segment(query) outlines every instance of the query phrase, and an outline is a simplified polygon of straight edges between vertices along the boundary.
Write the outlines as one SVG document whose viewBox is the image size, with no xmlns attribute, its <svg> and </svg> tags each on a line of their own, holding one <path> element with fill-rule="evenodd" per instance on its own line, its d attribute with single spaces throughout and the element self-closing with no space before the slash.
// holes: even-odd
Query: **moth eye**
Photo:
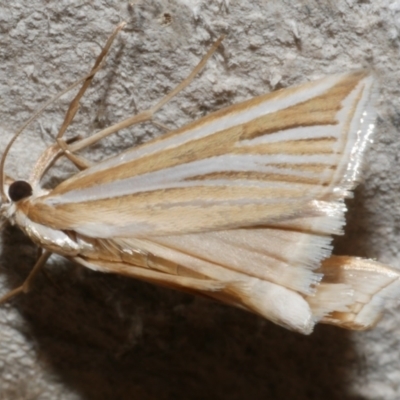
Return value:
<svg viewBox="0 0 400 400">
<path fill-rule="evenodd" d="M 32 188 L 31 186 L 28 182 L 20 180 L 22 181 L 14 181 L 10 186 L 8 192 L 10 199 L 14 202 L 16 202 L 24 198 L 28 197 L 32 195 Z"/>
</svg>

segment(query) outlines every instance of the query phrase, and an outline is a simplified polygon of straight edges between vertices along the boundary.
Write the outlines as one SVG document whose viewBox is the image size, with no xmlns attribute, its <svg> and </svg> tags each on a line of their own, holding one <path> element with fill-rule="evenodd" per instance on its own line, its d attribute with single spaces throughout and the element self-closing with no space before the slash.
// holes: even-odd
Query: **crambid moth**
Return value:
<svg viewBox="0 0 400 400">
<path fill-rule="evenodd" d="M 152 119 L 155 112 L 187 85 L 204 65 L 222 40 L 217 41 L 189 77 L 154 107 L 87 138 L 64 141 L 63 134 L 76 113 L 80 99 L 102 62 L 121 24 L 108 41 L 90 74 L 82 80 L 83 86 L 71 104 L 55 144 L 41 155 L 28 181 L 14 181 L 4 175 L 5 158 L 19 131 L 6 149 L 1 162 L 1 216 L 19 227 L 44 251 L 24 285 L 3 297 L 3 301 L 22 291 L 27 291 L 32 278 L 53 251 L 91 269 L 125 275 L 168 287 L 206 296 L 253 312 L 289 329 L 308 334 L 319 321 L 353 329 L 366 329 L 375 324 L 386 298 L 399 292 L 399 275 L 397 271 L 374 261 L 350 257 L 331 256 L 332 235 L 342 233 L 346 208 L 344 202 L 357 182 L 366 146 L 373 132 L 375 115 L 372 105 L 375 97 L 373 78 L 365 70 L 336 75 L 264 95 L 216 112 L 154 140 L 93 165 L 76 154 L 79 150 L 122 128 Z M 59 156 L 67 157 L 82 170 L 49 191 L 40 187 L 41 177 Z"/>
</svg>

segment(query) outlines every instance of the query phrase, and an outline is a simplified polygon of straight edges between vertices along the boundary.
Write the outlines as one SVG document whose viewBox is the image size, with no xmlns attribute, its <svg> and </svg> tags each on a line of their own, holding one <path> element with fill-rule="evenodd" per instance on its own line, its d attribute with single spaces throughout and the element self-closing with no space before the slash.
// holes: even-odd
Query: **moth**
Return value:
<svg viewBox="0 0 400 400">
<path fill-rule="evenodd" d="M 140 113 L 89 137 L 64 141 L 64 132 L 76 114 L 80 100 L 103 61 L 122 23 L 109 39 L 90 73 L 78 82 L 82 87 L 71 104 L 55 143 L 42 153 L 28 181 L 15 181 L 4 174 L 5 158 L 19 131 L 4 152 L 1 163 L 1 217 L 21 229 L 43 252 L 25 283 L 2 298 L 3 303 L 18 293 L 28 291 L 34 276 L 54 252 L 90 269 L 132 277 L 163 286 L 211 298 L 258 314 L 282 326 L 309 335 L 318 321 L 352 329 L 367 329 L 376 323 L 387 299 L 399 294 L 399 272 L 376 261 L 346 256 L 332 256 L 332 235 L 342 235 L 346 209 L 344 201 L 358 182 L 365 150 L 373 135 L 375 119 L 374 103 L 376 96 L 373 76 L 362 70 L 333 76 L 259 96 L 213 113 L 151 141 L 93 165 L 77 153 L 82 149 L 123 128 L 145 121 L 151 121 L 155 113 L 187 85 L 206 63 L 223 39 L 218 40 L 189 76 L 151 109 Z M 58 157 L 68 157 L 81 171 L 51 189 L 43 189 L 40 184 L 44 174 Z"/>
</svg>

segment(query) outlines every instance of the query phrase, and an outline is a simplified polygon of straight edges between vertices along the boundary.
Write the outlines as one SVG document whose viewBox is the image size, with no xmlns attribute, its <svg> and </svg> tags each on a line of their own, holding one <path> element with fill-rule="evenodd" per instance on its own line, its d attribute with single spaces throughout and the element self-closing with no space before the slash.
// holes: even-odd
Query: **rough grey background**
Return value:
<svg viewBox="0 0 400 400">
<path fill-rule="evenodd" d="M 190 87 L 159 114 L 158 121 L 172 128 L 224 106 L 265 92 L 329 74 L 364 67 L 375 70 L 380 89 L 378 130 L 365 167 L 365 183 L 356 190 L 355 199 L 350 202 L 346 235 L 337 240 L 337 253 L 376 258 L 395 267 L 400 267 L 399 248 L 400 208 L 398 198 L 400 164 L 398 158 L 400 143 L 400 84 L 399 59 L 400 1 L 310 0 L 251 1 L 195 0 L 113 1 L 109 0 L 75 1 L 14 0 L 0 5 L 0 149 L 4 147 L 14 131 L 46 100 L 86 73 L 113 28 L 123 19 L 129 23 L 116 41 L 105 68 L 99 74 L 68 134 L 89 134 L 153 104 L 186 75 L 220 34 L 228 35 L 203 73 Z M 86 271 L 59 258 L 52 258 L 47 271 L 50 279 L 39 275 L 32 292 L 0 308 L 0 399 L 231 399 L 400 399 L 400 362 L 398 301 L 388 305 L 388 311 L 376 330 L 365 333 L 352 333 L 327 326 L 319 326 L 311 336 L 305 337 L 289 332 L 253 315 L 208 301 L 123 278 Z M 68 103 L 68 96 L 49 108 L 15 145 L 7 161 L 7 174 L 25 179 L 37 156 L 52 140 Z M 1 294 L 21 283 L 34 263 L 35 249 L 17 229 L 7 228 L 2 232 L 2 251 L 0 261 Z M 91 149 L 90 156 L 97 160 L 161 133 L 149 124 L 119 134 Z M 68 163 L 61 163 L 56 170 L 61 176 L 73 172 Z"/>
</svg>

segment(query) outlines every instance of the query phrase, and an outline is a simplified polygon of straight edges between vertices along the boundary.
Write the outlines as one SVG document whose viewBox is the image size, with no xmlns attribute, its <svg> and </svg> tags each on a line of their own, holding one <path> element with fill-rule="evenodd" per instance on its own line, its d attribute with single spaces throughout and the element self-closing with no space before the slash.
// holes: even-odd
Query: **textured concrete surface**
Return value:
<svg viewBox="0 0 400 400">
<path fill-rule="evenodd" d="M 121 19 L 129 23 L 114 45 L 106 66 L 99 74 L 84 101 L 69 135 L 87 135 L 151 105 L 184 78 L 217 37 L 227 34 L 223 44 L 199 78 L 180 96 L 159 113 L 158 121 L 172 128 L 227 105 L 269 91 L 333 73 L 364 67 L 374 69 L 380 89 L 378 128 L 365 165 L 365 182 L 356 191 L 354 200 L 350 201 L 346 236 L 337 239 L 336 253 L 370 257 L 400 268 L 399 245 L 400 209 L 399 205 L 400 91 L 399 51 L 400 2 L 387 0 L 365 1 L 208 1 L 204 0 L 146 1 L 62 1 L 16 0 L 0 7 L 0 146 L 2 150 L 13 133 L 43 102 L 85 74 L 111 31 Z M 388 305 L 388 311 L 376 329 L 366 333 L 353 333 L 322 325 L 308 338 L 289 332 L 253 315 L 208 301 L 123 278 L 90 272 L 54 256 L 48 265 L 47 276 L 39 276 L 31 293 L 0 308 L 0 399 L 158 399 L 398 399 L 400 395 L 400 363 L 398 301 Z M 68 103 L 69 96 L 50 106 L 15 145 L 7 161 L 7 173 L 13 177 L 26 178 L 37 156 L 52 140 Z M 34 263 L 36 250 L 18 230 L 7 227 L 2 233 L 2 249 L 0 261 L 1 294 L 21 283 Z M 157 135 L 161 131 L 145 124 L 117 135 L 91 148 L 89 156 L 97 160 Z M 74 171 L 65 161 L 57 166 L 49 184 Z"/>
</svg>

